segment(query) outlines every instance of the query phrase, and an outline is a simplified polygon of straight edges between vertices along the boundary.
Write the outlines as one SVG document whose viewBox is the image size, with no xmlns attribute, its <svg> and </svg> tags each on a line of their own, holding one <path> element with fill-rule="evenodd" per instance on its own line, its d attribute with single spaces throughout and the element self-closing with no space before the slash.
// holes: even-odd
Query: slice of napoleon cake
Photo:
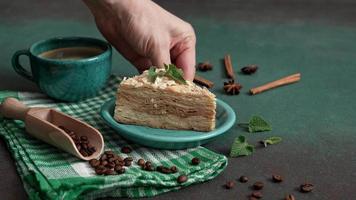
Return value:
<svg viewBox="0 0 356 200">
<path fill-rule="evenodd" d="M 118 121 L 125 124 L 129 124 L 142 125 L 157 128 L 185 130 L 208 131 L 214 130 L 215 126 L 216 102 L 215 95 L 205 88 L 199 87 L 194 82 L 183 80 L 182 71 L 173 65 L 165 65 L 165 69 L 159 69 L 151 68 L 143 72 L 141 75 L 123 80 L 118 87 L 114 117 Z"/>
</svg>

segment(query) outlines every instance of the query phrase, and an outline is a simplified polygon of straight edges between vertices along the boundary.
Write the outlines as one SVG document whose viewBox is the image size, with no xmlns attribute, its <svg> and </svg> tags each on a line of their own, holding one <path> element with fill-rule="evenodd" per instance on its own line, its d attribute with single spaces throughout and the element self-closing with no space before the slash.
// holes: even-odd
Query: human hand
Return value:
<svg viewBox="0 0 356 200">
<path fill-rule="evenodd" d="M 83 0 L 87 5 L 93 14 L 98 28 L 105 38 L 128 60 L 141 72 L 152 66 L 162 67 L 164 63 L 167 64 L 172 63 L 183 69 L 185 79 L 189 80 L 193 80 L 195 72 L 195 46 L 196 40 L 194 31 L 191 25 L 168 12 L 150 0 Z"/>
</svg>

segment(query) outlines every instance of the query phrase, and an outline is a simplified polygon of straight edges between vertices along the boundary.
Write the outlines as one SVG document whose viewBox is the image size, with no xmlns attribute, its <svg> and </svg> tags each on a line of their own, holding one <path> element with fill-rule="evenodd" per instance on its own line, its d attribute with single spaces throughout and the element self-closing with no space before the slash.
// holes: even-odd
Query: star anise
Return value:
<svg viewBox="0 0 356 200">
<path fill-rule="evenodd" d="M 229 80 L 228 82 L 224 82 L 224 89 L 227 94 L 232 95 L 238 95 L 240 92 L 241 87 L 242 89 L 242 85 L 238 83 L 235 83 L 234 80 Z"/>
<path fill-rule="evenodd" d="M 254 64 L 251 64 L 246 66 L 242 68 L 241 69 L 242 73 L 247 74 L 252 74 L 256 72 L 258 68 L 258 66 Z"/>
<path fill-rule="evenodd" d="M 197 66 L 197 68 L 201 71 L 205 71 L 212 70 L 213 66 L 213 65 L 208 62 L 202 62 L 204 63 L 199 63 Z"/>
</svg>

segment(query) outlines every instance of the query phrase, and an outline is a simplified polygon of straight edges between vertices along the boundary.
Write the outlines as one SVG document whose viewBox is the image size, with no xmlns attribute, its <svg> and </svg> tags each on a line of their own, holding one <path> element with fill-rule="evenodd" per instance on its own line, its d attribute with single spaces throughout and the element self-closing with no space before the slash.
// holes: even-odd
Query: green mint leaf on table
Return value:
<svg viewBox="0 0 356 200">
<path fill-rule="evenodd" d="M 230 155 L 230 157 L 246 156 L 251 155 L 254 151 L 254 146 L 248 144 L 246 138 L 244 136 L 240 136 L 235 139 L 233 144 L 231 148 Z"/>
<path fill-rule="evenodd" d="M 154 67 L 150 67 L 149 71 L 148 72 L 148 77 L 151 82 L 154 83 L 158 75 L 156 72 L 156 69 Z"/>
<path fill-rule="evenodd" d="M 248 128 L 250 133 L 255 132 L 267 131 L 271 131 L 272 129 L 271 125 L 261 117 L 257 116 L 253 116 L 250 120 L 249 122 L 249 126 Z"/>
<path fill-rule="evenodd" d="M 182 84 L 186 84 L 186 80 L 183 77 L 183 71 L 175 66 L 174 64 L 168 64 L 170 65 L 164 64 L 166 71 L 165 76 L 169 77 L 177 82 Z"/>
<path fill-rule="evenodd" d="M 272 130 L 272 128 L 270 124 L 261 117 L 259 116 L 252 116 L 248 123 L 242 123 L 238 124 L 241 126 L 245 126 L 245 124 L 248 128 L 248 131 L 251 133 L 255 132 L 270 131 Z"/>
<path fill-rule="evenodd" d="M 281 137 L 273 136 L 274 137 L 270 137 L 266 139 L 261 141 L 260 143 L 264 145 L 264 147 L 267 147 L 269 145 L 277 144 L 281 142 L 282 140 L 282 138 Z"/>
</svg>

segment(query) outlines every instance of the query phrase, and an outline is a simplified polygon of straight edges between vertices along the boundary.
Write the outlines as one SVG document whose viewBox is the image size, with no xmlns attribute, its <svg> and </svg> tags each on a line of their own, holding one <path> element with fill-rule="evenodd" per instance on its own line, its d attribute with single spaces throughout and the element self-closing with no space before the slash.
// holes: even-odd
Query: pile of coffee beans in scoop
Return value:
<svg viewBox="0 0 356 200">
<path fill-rule="evenodd" d="M 79 136 L 73 131 L 63 126 L 57 126 L 61 129 L 70 136 L 70 137 L 74 142 L 76 146 L 76 147 L 81 154 L 82 155 L 85 157 L 91 156 L 95 151 L 96 153 L 96 148 L 92 145 L 91 144 L 87 136 Z"/>
</svg>

